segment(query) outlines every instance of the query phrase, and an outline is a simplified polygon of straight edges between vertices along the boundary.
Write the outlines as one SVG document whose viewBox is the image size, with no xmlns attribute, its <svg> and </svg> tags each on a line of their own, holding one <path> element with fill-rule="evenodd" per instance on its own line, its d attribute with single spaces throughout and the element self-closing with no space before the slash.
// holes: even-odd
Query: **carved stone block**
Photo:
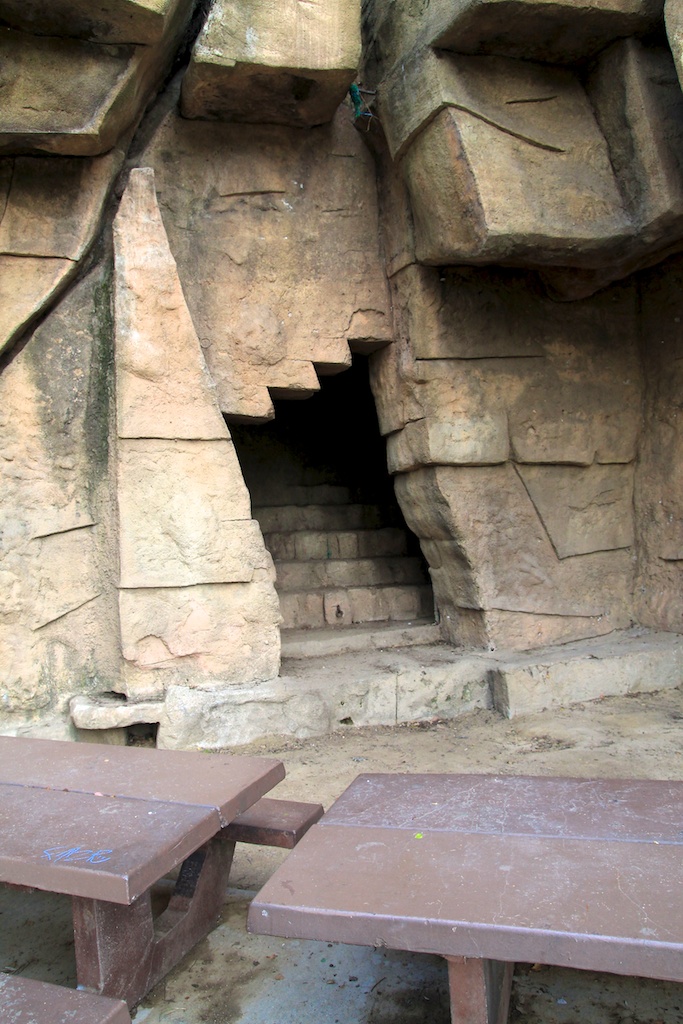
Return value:
<svg viewBox="0 0 683 1024">
<path fill-rule="evenodd" d="M 216 0 L 193 51 L 190 66 L 183 82 L 182 111 L 185 117 L 307 126 L 329 122 L 355 77 L 360 58 L 360 0 L 327 0 L 307 5 L 297 0 Z"/>
</svg>

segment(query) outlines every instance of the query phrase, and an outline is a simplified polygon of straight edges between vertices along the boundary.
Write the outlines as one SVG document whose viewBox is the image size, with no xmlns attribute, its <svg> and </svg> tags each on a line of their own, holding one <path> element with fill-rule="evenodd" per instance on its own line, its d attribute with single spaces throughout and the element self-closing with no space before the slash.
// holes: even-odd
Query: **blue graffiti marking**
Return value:
<svg viewBox="0 0 683 1024">
<path fill-rule="evenodd" d="M 42 857 L 53 862 L 84 862 L 92 864 L 99 864 L 111 860 L 110 856 L 114 851 L 111 849 L 103 849 L 97 850 L 87 849 L 81 846 L 57 846 L 59 847 L 48 848 L 43 851 Z"/>
</svg>

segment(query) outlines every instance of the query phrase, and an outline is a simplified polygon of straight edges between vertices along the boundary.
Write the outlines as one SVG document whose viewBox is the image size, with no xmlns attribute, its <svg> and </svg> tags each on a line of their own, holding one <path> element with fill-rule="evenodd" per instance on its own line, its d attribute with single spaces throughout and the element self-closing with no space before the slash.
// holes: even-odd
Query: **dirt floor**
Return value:
<svg viewBox="0 0 683 1024">
<path fill-rule="evenodd" d="M 152 991 L 135 1015 L 136 1024 L 369 1024 L 445 1024 L 449 1019 L 445 970 L 439 958 L 310 942 L 289 942 L 246 935 L 244 921 L 248 902 L 285 854 L 279 851 L 239 846 L 221 925 L 186 960 Z M 331 803 L 360 772 L 472 772 L 683 779 L 683 693 L 680 689 L 643 696 L 619 697 L 508 721 L 491 712 L 476 712 L 456 720 L 393 728 L 351 729 L 315 741 L 255 743 L 247 752 L 276 754 L 284 760 L 289 774 L 275 795 Z M 683 985 L 519 964 L 516 969 L 510 1021 L 520 1024 L 680 1024 L 683 1019 Z M 75 983 L 68 902 L 64 898 L 0 891 L 0 968 L 66 984 Z"/>
</svg>

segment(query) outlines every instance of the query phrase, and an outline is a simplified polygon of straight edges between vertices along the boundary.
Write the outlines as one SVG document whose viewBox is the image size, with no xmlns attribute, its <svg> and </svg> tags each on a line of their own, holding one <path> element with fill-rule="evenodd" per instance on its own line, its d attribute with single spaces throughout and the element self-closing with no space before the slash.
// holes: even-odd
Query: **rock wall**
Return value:
<svg viewBox="0 0 683 1024">
<path fill-rule="evenodd" d="M 0 128 L 0 730 L 73 735 L 67 708 L 73 698 L 110 694 L 110 724 L 164 720 L 168 736 L 196 735 L 183 721 L 238 690 L 242 701 L 279 676 L 280 620 L 275 575 L 230 436 L 230 423 L 264 423 L 274 416 L 274 400 L 309 397 L 356 356 L 369 358 L 371 383 L 396 495 L 429 565 L 442 639 L 453 647 L 526 650 L 602 636 L 632 625 L 683 633 L 683 443 L 681 431 L 683 192 L 683 26 L 675 0 L 557 0 L 460 0 L 293 3 L 57 0 L 49 4 L 0 2 L 0 42 L 6 87 Z"/>
</svg>

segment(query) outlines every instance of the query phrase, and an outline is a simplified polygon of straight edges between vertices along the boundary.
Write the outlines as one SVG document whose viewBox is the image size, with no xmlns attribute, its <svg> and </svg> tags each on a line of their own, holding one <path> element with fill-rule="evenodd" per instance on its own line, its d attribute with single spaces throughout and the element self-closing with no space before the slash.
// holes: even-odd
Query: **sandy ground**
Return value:
<svg viewBox="0 0 683 1024">
<path fill-rule="evenodd" d="M 364 1024 L 444 1024 L 449 1019 L 445 971 L 442 962 L 434 957 L 311 942 L 289 942 L 246 935 L 244 923 L 248 902 L 286 853 L 239 845 L 221 924 L 190 956 L 151 992 L 135 1014 L 136 1024 Z M 316 741 L 258 743 L 247 749 L 253 753 L 275 753 L 284 760 L 289 775 L 274 795 L 322 802 L 327 807 L 359 773 L 377 771 L 404 772 L 473 772 L 683 779 L 683 693 L 680 689 L 639 697 L 621 697 L 507 721 L 492 712 L 476 712 L 451 722 L 436 721 L 425 725 L 344 731 Z M 519 964 L 516 969 L 510 1021 L 532 1024 L 680 1024 L 683 1019 L 683 985 Z M 69 904 L 65 898 L 0 890 L 0 968 L 65 984 L 75 984 Z"/>
</svg>

